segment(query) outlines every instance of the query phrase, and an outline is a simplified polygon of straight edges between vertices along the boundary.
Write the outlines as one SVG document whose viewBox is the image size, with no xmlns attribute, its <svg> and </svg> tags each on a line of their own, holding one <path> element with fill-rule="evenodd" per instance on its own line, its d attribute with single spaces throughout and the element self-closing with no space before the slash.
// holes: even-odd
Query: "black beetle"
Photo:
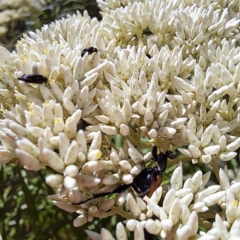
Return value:
<svg viewBox="0 0 240 240">
<path fill-rule="evenodd" d="M 81 54 L 81 58 L 82 57 L 88 52 L 89 55 L 95 52 L 98 52 L 97 48 L 91 47 L 84 49 Z"/>
<path fill-rule="evenodd" d="M 153 57 L 148 53 L 146 51 L 146 56 L 150 59 Z"/>
<path fill-rule="evenodd" d="M 48 80 L 49 79 L 39 74 L 25 74 L 23 75 L 17 79 L 28 83 L 32 83 L 39 84 L 46 83 Z"/>
<path fill-rule="evenodd" d="M 85 200 L 78 203 L 73 203 L 71 204 L 78 205 L 79 205 L 87 202 L 93 199 L 106 196 L 110 194 L 120 193 L 126 190 L 130 187 L 132 187 L 137 194 L 141 197 L 148 195 L 148 197 L 151 197 L 153 193 L 160 185 L 162 181 L 162 176 L 167 166 L 167 158 L 169 158 L 173 159 L 174 157 L 173 153 L 167 150 L 165 154 L 161 152 L 157 155 L 157 148 L 155 145 L 152 150 L 153 159 L 157 162 L 158 166 L 151 167 L 143 169 L 140 173 L 136 176 L 131 184 L 123 184 L 118 187 L 111 192 L 108 192 L 96 194 L 90 198 Z"/>
</svg>

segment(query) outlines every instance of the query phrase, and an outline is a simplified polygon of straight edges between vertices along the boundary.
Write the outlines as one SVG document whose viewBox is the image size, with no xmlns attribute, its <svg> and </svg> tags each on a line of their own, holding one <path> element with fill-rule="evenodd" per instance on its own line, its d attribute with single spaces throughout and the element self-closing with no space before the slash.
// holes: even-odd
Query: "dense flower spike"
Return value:
<svg viewBox="0 0 240 240">
<path fill-rule="evenodd" d="M 126 219 L 125 223 L 128 230 L 134 233 L 134 239 L 144 239 L 144 236 L 153 235 L 169 239 L 223 239 L 239 236 L 239 196 L 240 188 L 238 175 L 231 174 L 231 182 L 228 167 L 218 168 L 218 160 L 228 162 L 235 157 L 240 146 L 240 101 L 239 97 L 240 55 L 239 41 L 240 21 L 238 1 L 203 2 L 169 0 L 163 1 L 107 1 L 97 0 L 103 15 L 102 22 L 90 18 L 87 13 L 74 15 L 45 26 L 41 29 L 24 36 L 18 43 L 14 52 L 10 53 L 4 48 L 0 46 L 0 99 L 1 103 L 0 136 L 0 165 L 5 164 L 17 158 L 27 170 L 37 171 L 48 166 L 56 172 L 46 178 L 46 183 L 56 190 L 57 194 L 48 197 L 61 209 L 79 214 L 73 224 L 77 227 L 93 220 L 119 214 Z M 183 177 L 183 166 L 178 157 L 168 165 L 178 164 L 171 177 L 168 188 L 159 186 L 152 195 L 141 198 L 129 188 L 123 189 L 115 196 L 93 197 L 113 191 L 120 186 L 131 186 L 138 175 L 152 164 L 152 155 L 150 150 L 155 146 L 163 153 L 176 148 L 182 154 L 181 158 L 183 162 L 202 163 L 210 167 L 217 177 L 218 183 L 208 181 L 212 172 L 196 171 L 193 176 Z M 100 234 L 88 231 L 88 235 L 93 239 L 113 239 L 112 235 L 104 228 Z M 117 223 L 116 239 L 128 239 L 123 223 Z M 199 226 L 207 230 L 206 233 L 199 232 Z M 215 206 L 222 214 L 217 216 Z"/>
</svg>

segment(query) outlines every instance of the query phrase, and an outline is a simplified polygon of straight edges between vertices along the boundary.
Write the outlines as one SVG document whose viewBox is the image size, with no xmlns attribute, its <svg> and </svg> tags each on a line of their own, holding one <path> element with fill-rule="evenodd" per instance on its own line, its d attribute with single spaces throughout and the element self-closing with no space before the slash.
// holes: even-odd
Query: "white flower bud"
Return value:
<svg viewBox="0 0 240 240">
<path fill-rule="evenodd" d="M 43 128 L 32 126 L 34 127 L 30 127 L 29 130 L 29 134 L 30 132 L 32 136 L 36 138 L 38 138 L 42 137 L 44 133 L 44 129 Z"/>
<path fill-rule="evenodd" d="M 181 129 L 183 124 L 186 122 L 187 118 L 177 118 L 177 119 L 171 122 L 170 124 L 173 128 L 177 129 Z"/>
<path fill-rule="evenodd" d="M 173 224 L 173 222 L 169 219 L 164 219 L 161 221 L 162 229 L 168 232 L 169 231 L 171 231 Z"/>
<path fill-rule="evenodd" d="M 193 191 L 192 190 L 191 188 L 184 188 L 182 189 L 181 189 L 177 191 L 176 192 L 176 197 L 181 198 L 185 196 L 189 193 Z"/>
<path fill-rule="evenodd" d="M 137 204 L 140 208 L 142 212 L 145 211 L 146 211 L 147 207 L 146 203 L 141 199 L 143 198 L 137 197 L 136 196 L 136 200 Z"/>
<path fill-rule="evenodd" d="M 52 81 L 53 82 L 50 82 L 51 87 L 54 97 L 58 100 L 56 101 L 61 102 L 63 97 L 63 92 L 62 90 L 57 83 Z"/>
<path fill-rule="evenodd" d="M 214 185 L 210 186 L 203 190 L 204 196 L 205 197 L 206 197 L 213 194 L 213 193 L 217 192 L 220 188 L 220 186 L 218 185 Z"/>
<path fill-rule="evenodd" d="M 42 157 L 41 161 L 46 162 L 48 165 L 49 166 L 55 170 L 59 172 L 63 172 L 62 171 L 64 168 L 64 164 L 62 159 L 58 157 L 58 155 L 53 151 L 47 148 L 44 148 L 42 152 Z"/>
<path fill-rule="evenodd" d="M 161 126 L 159 127 L 162 127 L 167 119 L 168 115 L 168 110 L 167 109 L 165 110 L 161 113 L 157 119 L 157 123 Z"/>
<path fill-rule="evenodd" d="M 173 136 L 177 131 L 176 129 L 168 127 L 161 127 L 158 131 L 158 133 L 161 137 L 172 138 Z"/>
<path fill-rule="evenodd" d="M 119 183 L 119 178 L 113 175 L 109 175 L 105 177 L 102 181 L 103 184 L 106 185 L 111 185 Z"/>
<path fill-rule="evenodd" d="M 100 130 L 104 133 L 111 136 L 114 135 L 118 134 L 117 133 L 117 128 L 113 126 L 101 125 L 100 126 Z"/>
<path fill-rule="evenodd" d="M 110 121 L 108 117 L 104 115 L 98 115 L 96 116 L 95 117 L 95 118 L 104 124 L 109 124 L 109 120 Z"/>
<path fill-rule="evenodd" d="M 178 190 L 182 188 L 183 175 L 182 174 L 182 167 L 177 167 L 174 171 L 171 178 L 170 182 L 171 184 L 171 188 L 175 188 L 173 189 Z"/>
<path fill-rule="evenodd" d="M 219 182 L 222 190 L 226 190 L 230 188 L 229 178 L 228 177 L 225 173 L 223 169 L 220 168 L 219 171 Z"/>
<path fill-rule="evenodd" d="M 126 230 L 125 232 L 125 228 L 124 225 L 120 222 L 119 222 L 116 227 L 116 234 L 117 240 L 128 240 Z"/>
<path fill-rule="evenodd" d="M 206 173 L 202 176 L 202 180 L 201 187 L 204 188 L 205 187 L 211 175 L 211 172 L 210 171 Z"/>
<path fill-rule="evenodd" d="M 211 155 L 202 155 L 200 158 L 201 162 L 205 163 L 206 164 L 210 162 L 211 162 L 212 158 Z"/>
<path fill-rule="evenodd" d="M 78 189 L 78 187 L 74 187 L 76 188 L 71 189 L 69 193 L 69 198 L 70 202 L 74 203 L 78 203 L 82 201 L 82 196 Z"/>
<path fill-rule="evenodd" d="M 182 91 L 182 95 L 181 93 L 184 104 L 191 104 L 192 100 L 191 96 L 187 93 L 184 91 Z"/>
<path fill-rule="evenodd" d="M 37 159 L 30 154 L 29 153 L 17 148 L 16 150 L 15 148 L 15 152 L 21 163 L 27 170 L 38 171 L 41 169 L 41 165 L 38 160 L 39 159 Z"/>
<path fill-rule="evenodd" d="M 235 194 L 233 195 L 237 195 L 240 190 L 240 183 L 238 182 L 239 183 L 234 183 L 234 184 L 230 186 L 231 191 Z"/>
<path fill-rule="evenodd" d="M 224 151 L 226 148 L 226 138 L 223 134 L 223 137 L 222 135 L 218 141 L 218 143 L 220 147 L 220 151 Z"/>
<path fill-rule="evenodd" d="M 78 144 L 76 140 L 73 140 L 67 150 L 66 154 L 64 158 L 64 163 L 67 165 L 74 164 L 76 162 L 78 154 L 79 148 Z"/>
<path fill-rule="evenodd" d="M 55 117 L 54 123 L 53 132 L 56 136 L 60 131 L 61 133 L 64 129 L 64 123 L 63 118 L 59 117 L 58 117 L 56 119 Z"/>
<path fill-rule="evenodd" d="M 187 224 L 190 228 L 189 237 L 192 237 L 196 235 L 198 228 L 198 216 L 196 212 L 194 211 L 190 214 Z"/>
<path fill-rule="evenodd" d="M 191 213 L 189 209 L 186 205 L 183 204 L 181 207 L 182 208 L 181 215 L 182 223 L 185 224 L 186 224 L 190 216 L 190 212 Z"/>
<path fill-rule="evenodd" d="M 177 235 L 178 239 L 186 240 L 189 239 L 190 234 L 191 230 L 191 226 L 187 224 L 187 225 L 184 226 L 178 229 L 177 230 Z"/>
<path fill-rule="evenodd" d="M 157 138 L 158 134 L 157 130 L 155 129 L 151 129 L 148 133 L 149 138 L 153 139 Z"/>
<path fill-rule="evenodd" d="M 130 173 L 134 175 L 138 175 L 142 170 L 142 165 L 140 164 L 135 165 L 131 170 Z"/>
<path fill-rule="evenodd" d="M 180 202 L 178 198 L 176 198 L 173 202 L 173 203 L 169 211 L 169 218 L 173 223 L 173 225 L 177 224 L 177 223 L 179 220 L 180 215 L 181 211 Z"/>
<path fill-rule="evenodd" d="M 52 93 L 49 88 L 48 88 L 42 84 L 39 86 L 39 89 L 44 100 L 45 101 L 49 101 L 54 99 L 55 101 L 55 99 Z"/>
<path fill-rule="evenodd" d="M 96 73 L 94 73 L 87 77 L 85 79 L 80 82 L 80 84 L 82 87 L 87 86 L 89 86 L 93 84 L 96 80 L 98 76 L 98 75 L 97 71 Z M 103 64 L 105 65 L 107 63 L 103 63 L 101 67 L 101 65 L 97 66 L 100 68 L 104 65 Z"/>
<path fill-rule="evenodd" d="M 147 110 L 144 115 L 144 125 L 148 126 L 152 126 L 151 125 L 153 121 L 153 115 L 151 111 L 149 110 Z"/>
<path fill-rule="evenodd" d="M 168 215 L 167 214 L 164 210 L 163 207 L 160 207 L 160 219 L 159 217 L 160 220 L 167 219 L 168 219 Z"/>
<path fill-rule="evenodd" d="M 143 158 L 142 156 L 136 148 L 128 141 L 127 141 L 129 149 L 128 147 L 128 153 L 132 160 L 137 164 L 141 162 L 142 162 Z"/>
<path fill-rule="evenodd" d="M 222 87 L 214 91 L 213 92 L 210 96 L 209 94 L 207 101 L 210 102 L 208 103 L 213 102 L 219 99 L 225 95 L 227 94 L 228 86 L 222 86 Z"/>
<path fill-rule="evenodd" d="M 66 189 L 73 189 L 76 185 L 77 183 L 76 179 L 68 176 L 67 175 L 64 179 L 63 184 Z"/>
<path fill-rule="evenodd" d="M 112 149 L 112 152 L 110 154 L 110 159 L 114 165 L 118 165 L 120 160 L 120 158 L 118 154 L 114 151 Z"/>
<path fill-rule="evenodd" d="M 143 161 L 146 163 L 150 161 L 152 157 L 152 154 L 153 153 L 149 152 L 145 154 L 143 158 Z"/>
<path fill-rule="evenodd" d="M 79 109 L 77 110 L 66 120 L 65 127 L 64 131 L 66 134 L 70 139 L 74 137 L 76 135 L 77 125 L 79 121 L 80 120 L 82 115 L 82 111 Z"/>
<path fill-rule="evenodd" d="M 123 183 L 127 184 L 131 184 L 133 181 L 133 176 L 130 174 L 124 174 L 122 177 L 122 179 Z"/>
<path fill-rule="evenodd" d="M 76 177 L 78 185 L 83 187 L 87 186 L 85 187 L 90 187 L 98 185 L 101 181 L 101 179 L 91 176 L 85 175 L 79 175 Z"/>
<path fill-rule="evenodd" d="M 171 206 L 175 198 L 175 189 L 170 189 L 167 193 L 164 199 L 163 204 L 163 208 L 166 213 L 168 213 Z"/>
<path fill-rule="evenodd" d="M 129 209 L 129 210 L 133 215 L 134 217 L 138 217 L 141 213 L 141 211 L 139 207 L 136 202 L 131 193 L 128 193 L 127 196 L 127 202 Z"/>
<path fill-rule="evenodd" d="M 106 200 L 102 203 L 101 204 L 99 207 L 99 210 L 106 211 L 110 210 L 113 206 L 115 203 L 115 199 L 111 198 L 113 199 L 110 199 Z"/>
<path fill-rule="evenodd" d="M 123 136 L 128 136 L 129 134 L 129 127 L 125 124 L 120 124 L 120 134 Z"/>
<path fill-rule="evenodd" d="M 87 141 L 85 137 L 84 131 L 83 130 L 79 130 L 76 135 L 76 141 L 78 142 L 79 148 L 79 152 L 86 153 L 87 153 Z M 97 149 L 99 149 L 98 147 Z"/>
<path fill-rule="evenodd" d="M 87 215 L 81 215 L 79 216 L 75 219 L 74 219 L 73 223 L 74 227 L 79 227 L 83 225 L 87 222 Z M 90 236 L 91 236 L 90 233 L 92 231 L 86 230 L 86 233 Z M 77 206 L 71 205 L 69 206 L 73 206 L 75 207 Z"/>
<path fill-rule="evenodd" d="M 152 211 L 154 215 L 158 218 L 160 218 L 160 207 L 155 203 L 151 201 L 147 204 L 147 209 Z"/>
<path fill-rule="evenodd" d="M 59 174 L 50 174 L 52 175 L 48 175 L 45 180 L 48 185 L 53 188 L 58 189 L 63 180 L 63 176 Z"/>
<path fill-rule="evenodd" d="M 87 158 L 89 161 L 94 161 L 100 159 L 102 155 L 102 152 L 98 149 L 94 150 L 93 150 L 89 152 L 88 151 Z"/>
<path fill-rule="evenodd" d="M 202 125 L 199 127 L 198 128 L 196 135 L 198 139 L 200 139 L 203 133 L 203 126 Z"/>
<path fill-rule="evenodd" d="M 130 172 L 132 168 L 131 164 L 126 160 L 121 160 L 119 163 L 119 164 L 124 172 Z"/>
<path fill-rule="evenodd" d="M 238 217 L 238 208 L 237 210 L 238 204 L 238 200 L 235 200 L 234 197 L 233 192 L 232 194 L 231 190 L 227 190 L 227 197 L 228 205 L 227 203 L 226 213 L 228 222 L 232 224 Z"/>
<path fill-rule="evenodd" d="M 70 115 L 74 114 L 74 112 L 77 112 L 75 111 L 80 110 L 74 105 L 72 101 L 67 98 L 64 98 L 62 101 L 64 107 Z"/>
<path fill-rule="evenodd" d="M 126 123 L 130 121 L 132 116 L 132 107 L 129 101 L 130 100 L 126 98 L 124 101 L 124 103 L 122 109 L 122 114 L 124 118 L 124 122 L 126 122 Z"/>
<path fill-rule="evenodd" d="M 228 161 L 234 158 L 237 154 L 236 152 L 222 152 L 219 156 L 220 160 L 224 161 Z"/>
<path fill-rule="evenodd" d="M 39 154 L 39 148 L 35 145 L 29 140 L 26 138 L 22 138 L 24 139 L 18 140 L 16 141 L 17 147 L 22 150 L 25 151 L 30 154 L 34 156 L 32 157 L 38 158 Z"/>
<path fill-rule="evenodd" d="M 146 223 L 146 229 L 150 234 L 159 235 L 161 230 L 161 223 L 159 221 L 155 221 L 151 219 L 148 219 Z"/>
<path fill-rule="evenodd" d="M 174 78 L 174 82 L 177 82 L 175 83 L 186 92 L 194 92 L 194 86 L 188 83 L 187 81 L 180 78 L 176 76 Z"/>
<path fill-rule="evenodd" d="M 72 212 L 76 212 L 78 210 L 78 206 L 72 205 L 64 202 L 58 201 L 53 201 L 54 204 L 61 209 L 65 210 L 63 211 Z"/>
<path fill-rule="evenodd" d="M 201 138 L 201 146 L 204 147 L 208 145 L 211 140 L 214 128 L 213 124 L 212 124 L 208 126 L 204 132 Z"/>
<path fill-rule="evenodd" d="M 139 222 L 138 221 L 134 219 L 129 219 L 131 220 L 127 220 L 126 225 L 127 229 L 130 231 L 134 231 L 136 227 L 136 226 Z"/>
<path fill-rule="evenodd" d="M 238 138 L 238 139 L 231 143 L 226 146 L 226 150 L 229 151 L 233 152 L 237 150 L 240 146 L 240 138 Z"/>
<path fill-rule="evenodd" d="M 200 147 L 200 141 L 199 140 L 193 132 L 189 129 L 186 130 L 189 143 L 194 145 L 198 147 L 199 145 Z"/>
<path fill-rule="evenodd" d="M 12 131 L 13 132 L 17 135 L 24 136 L 26 136 L 27 138 L 28 134 L 28 133 L 26 129 L 20 125 L 14 122 L 11 121 L 7 123 L 7 125 Z"/>
<path fill-rule="evenodd" d="M 141 224 L 141 222 L 139 222 L 136 226 L 134 232 L 134 240 L 145 240 L 143 228 Z"/>
<path fill-rule="evenodd" d="M 162 195 L 162 187 L 161 186 L 157 188 L 152 195 L 150 199 L 150 201 L 153 201 L 155 203 L 159 203 L 160 200 Z"/>
<path fill-rule="evenodd" d="M 206 206 L 211 206 L 218 203 L 223 197 L 225 195 L 225 191 L 221 191 L 216 193 L 215 193 L 204 198 L 203 201 L 205 202 Z"/>
<path fill-rule="evenodd" d="M 197 213 L 200 212 L 205 205 L 205 203 L 203 202 L 198 202 L 192 205 L 194 206 L 191 206 L 191 210 L 193 210 L 197 212 Z"/>
<path fill-rule="evenodd" d="M 124 119 L 120 110 L 114 106 L 112 106 L 112 117 L 113 115 L 115 125 L 118 127 L 124 122 Z"/>
<path fill-rule="evenodd" d="M 186 195 L 180 199 L 180 202 L 181 206 L 183 205 L 190 206 L 188 205 L 192 202 L 193 196 L 193 195 L 194 194 L 190 193 Z"/>
<path fill-rule="evenodd" d="M 79 152 L 77 157 L 78 161 L 77 163 L 79 168 L 80 169 L 86 161 L 87 159 L 86 155 L 84 153 L 80 152 Z"/>
<path fill-rule="evenodd" d="M 198 190 L 201 183 L 202 177 L 202 171 L 198 170 L 200 171 L 198 171 L 193 175 L 192 180 L 192 189 L 194 193 Z"/>
<path fill-rule="evenodd" d="M 192 156 L 190 152 L 186 149 L 182 148 L 178 148 L 177 150 L 184 155 L 190 158 L 192 158 Z"/>
<path fill-rule="evenodd" d="M 70 143 L 70 141 L 66 134 L 62 132 L 60 132 L 59 135 L 59 154 L 62 159 L 64 159 L 67 151 L 69 147 Z"/>
<path fill-rule="evenodd" d="M 198 147 L 197 147 L 194 145 L 190 144 L 188 147 L 188 149 L 190 153 L 193 158 L 199 158 L 201 156 L 201 152 Z"/>
<path fill-rule="evenodd" d="M 65 168 L 64 172 L 64 176 L 76 177 L 78 174 L 79 170 L 77 166 L 75 165 L 69 165 Z"/>
</svg>

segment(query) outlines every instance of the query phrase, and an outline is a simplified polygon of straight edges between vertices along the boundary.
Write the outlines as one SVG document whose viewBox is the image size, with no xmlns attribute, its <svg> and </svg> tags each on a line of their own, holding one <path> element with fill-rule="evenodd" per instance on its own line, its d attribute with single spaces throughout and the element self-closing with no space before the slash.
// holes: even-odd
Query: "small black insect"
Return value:
<svg viewBox="0 0 240 240">
<path fill-rule="evenodd" d="M 95 195 L 92 197 L 79 203 L 73 203 L 71 204 L 78 205 L 79 205 L 87 202 L 93 199 L 106 196 L 110 194 L 119 193 L 120 193 L 126 190 L 130 187 L 132 187 L 137 194 L 142 197 L 143 197 L 148 194 L 148 197 L 151 197 L 153 193 L 160 185 L 162 181 L 162 176 L 167 166 L 167 158 L 169 158 L 173 159 L 174 157 L 173 153 L 167 150 L 165 154 L 161 152 L 157 155 L 157 148 L 155 145 L 152 150 L 153 159 L 157 162 L 158 166 L 143 169 L 141 173 L 136 176 L 131 184 L 125 184 L 121 185 L 111 192 L 100 193 Z"/>
<path fill-rule="evenodd" d="M 146 56 L 150 59 L 153 57 L 148 53 L 146 51 Z"/>
<path fill-rule="evenodd" d="M 81 54 L 81 58 L 82 57 L 88 52 L 89 55 L 95 52 L 97 53 L 98 52 L 97 48 L 91 47 L 84 49 Z"/>
<path fill-rule="evenodd" d="M 20 80 L 21 80 L 28 83 L 32 83 L 39 84 L 46 83 L 48 80 L 49 79 L 39 74 L 25 74 L 23 75 L 17 79 Z"/>
</svg>

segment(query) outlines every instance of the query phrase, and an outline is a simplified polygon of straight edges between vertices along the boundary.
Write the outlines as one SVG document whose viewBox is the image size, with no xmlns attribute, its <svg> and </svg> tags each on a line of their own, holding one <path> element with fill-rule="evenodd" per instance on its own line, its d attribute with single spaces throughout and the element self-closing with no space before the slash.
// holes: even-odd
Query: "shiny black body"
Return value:
<svg viewBox="0 0 240 240">
<path fill-rule="evenodd" d="M 160 154 L 157 154 L 157 148 L 155 145 L 152 150 L 153 159 L 157 162 L 158 166 L 143 169 L 140 173 L 136 176 L 131 184 L 125 184 L 121 185 L 112 191 L 113 192 L 101 193 L 97 194 L 90 198 L 84 201 L 77 203 L 73 203 L 71 204 L 78 205 L 79 205 L 87 202 L 93 199 L 106 196 L 110 194 L 120 193 L 126 190 L 130 187 L 132 187 L 136 193 L 138 193 L 139 196 L 144 197 L 145 195 L 152 194 L 161 183 L 162 177 L 163 172 L 166 170 L 167 164 L 167 159 L 168 157 L 172 159 L 175 157 L 171 151 L 166 151 L 166 154 L 160 152 Z"/>
<path fill-rule="evenodd" d="M 91 47 L 84 49 L 81 54 L 81 58 L 82 57 L 88 52 L 88 56 L 89 55 L 95 52 L 97 53 L 98 52 L 97 48 Z"/>
<path fill-rule="evenodd" d="M 48 80 L 49 79 L 39 74 L 25 74 L 23 75 L 17 79 L 28 83 L 32 83 L 39 84 L 46 83 Z"/>
<path fill-rule="evenodd" d="M 150 59 L 153 57 L 148 53 L 146 53 L 146 56 Z"/>
</svg>

